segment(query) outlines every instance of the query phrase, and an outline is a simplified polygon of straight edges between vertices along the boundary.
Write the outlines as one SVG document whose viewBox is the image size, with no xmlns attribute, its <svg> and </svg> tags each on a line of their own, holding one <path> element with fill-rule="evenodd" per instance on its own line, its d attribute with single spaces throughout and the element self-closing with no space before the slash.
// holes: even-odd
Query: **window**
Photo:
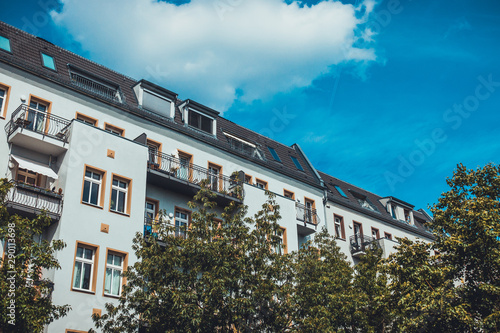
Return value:
<svg viewBox="0 0 500 333">
<path fill-rule="evenodd" d="M 252 180 L 252 176 L 251 176 L 247 174 L 245 174 L 245 183 L 252 185 L 253 184 Z"/>
<path fill-rule="evenodd" d="M 10 40 L 8 38 L 1 36 L 0 37 L 0 49 L 5 50 L 3 51 L 11 52 Z"/>
<path fill-rule="evenodd" d="M 85 169 L 83 189 L 82 198 L 82 203 L 84 203 L 102 207 L 104 199 L 104 188 L 105 172 L 101 170 L 86 166 Z"/>
<path fill-rule="evenodd" d="M 241 138 L 226 132 L 223 132 L 231 148 L 244 154 L 250 157 L 255 158 L 261 160 L 266 160 L 262 151 L 253 143 L 251 143 Z"/>
<path fill-rule="evenodd" d="M 310 223 L 316 224 L 316 218 L 315 201 L 311 199 L 307 198 L 304 199 L 305 207 L 305 222 Z"/>
<path fill-rule="evenodd" d="M 158 216 L 159 202 L 156 200 L 150 198 L 146 198 L 145 209 L 145 225 L 144 234 L 145 236 L 149 236 L 153 234 L 156 234 L 157 230 L 152 230 L 155 229 L 155 224 L 158 223 Z"/>
<path fill-rule="evenodd" d="M 110 207 L 110 211 L 127 214 L 129 214 L 130 208 L 130 197 L 129 193 L 131 185 L 131 180 L 117 175 L 113 175 L 112 182 L 111 192 Z"/>
<path fill-rule="evenodd" d="M 392 240 L 392 235 L 389 233 L 385 232 L 384 235 L 385 239 Z"/>
<path fill-rule="evenodd" d="M 44 67 L 54 70 L 56 70 L 56 67 L 55 62 L 53 57 L 48 55 L 44 53 L 41 53 L 42 59 L 42 63 Z"/>
<path fill-rule="evenodd" d="M 268 188 L 268 183 L 265 181 L 261 180 L 257 178 L 256 177 L 256 181 L 255 184 L 257 188 L 258 186 L 258 188 L 267 190 Z"/>
<path fill-rule="evenodd" d="M 193 156 L 184 152 L 180 151 L 179 152 L 179 164 L 178 168 L 176 172 L 176 176 L 181 179 L 187 180 L 191 180 L 192 178 L 192 173 L 191 169 Z"/>
<path fill-rule="evenodd" d="M 277 162 L 281 162 L 281 160 L 278 155 L 276 151 L 272 148 L 268 146 L 269 147 L 267 147 L 273 157 Z"/>
<path fill-rule="evenodd" d="M 336 185 L 334 185 L 335 189 L 339 192 L 340 195 L 346 198 L 348 197 L 346 195 L 340 187 Z"/>
<path fill-rule="evenodd" d="M 372 231 L 372 238 L 375 240 L 380 238 L 379 231 L 378 229 L 372 227 L 371 229 Z"/>
<path fill-rule="evenodd" d="M 9 97 L 9 93 L 10 87 L 2 84 L 0 84 L 0 117 L 4 118 L 6 117 L 8 102 Z"/>
<path fill-rule="evenodd" d="M 353 222 L 354 234 L 357 235 L 361 236 L 363 235 L 362 224 L 357 222 Z"/>
<path fill-rule="evenodd" d="M 16 179 L 17 181 L 36 186 L 37 184 L 38 186 L 38 175 L 37 173 L 27 169 L 19 168 L 18 167 Z"/>
<path fill-rule="evenodd" d="M 289 191 L 285 189 L 284 190 L 284 196 L 290 199 L 295 200 L 295 197 L 294 192 Z"/>
<path fill-rule="evenodd" d="M 290 156 L 297 169 L 301 171 L 304 171 L 303 167 L 301 165 L 296 157 L 292 156 Z"/>
<path fill-rule="evenodd" d="M 212 125 L 213 119 L 210 118 L 192 110 L 189 110 L 188 117 L 188 124 L 193 127 L 202 131 L 212 134 Z"/>
<path fill-rule="evenodd" d="M 336 238 L 343 239 L 345 239 L 345 233 L 343 217 L 334 214 L 334 220 L 335 234 Z"/>
<path fill-rule="evenodd" d="M 364 195 L 354 192 L 351 191 L 351 192 L 356 199 L 363 208 L 368 209 L 372 211 L 378 211 L 376 207 L 372 204 L 368 198 Z"/>
<path fill-rule="evenodd" d="M 74 268 L 72 287 L 75 290 L 91 291 L 95 291 L 95 269 L 98 256 L 98 248 L 99 247 L 82 243 L 77 243 Z"/>
<path fill-rule="evenodd" d="M 75 118 L 85 123 L 93 126 L 97 126 L 98 122 L 98 120 L 94 118 L 88 116 L 77 112 Z"/>
<path fill-rule="evenodd" d="M 160 157 L 162 144 L 158 142 L 148 139 L 147 138 L 148 154 L 148 159 L 150 164 L 155 164 L 159 166 L 160 162 Z"/>
<path fill-rule="evenodd" d="M 186 210 L 178 208 L 176 208 L 175 211 L 175 236 L 177 237 L 186 238 L 187 228 L 188 230 L 190 217 L 190 212 Z"/>
<path fill-rule="evenodd" d="M 113 83 L 98 77 L 90 73 L 80 69 L 68 63 L 68 67 L 70 71 L 71 83 L 78 87 L 86 90 L 101 97 L 121 103 L 122 99 L 120 90 L 119 86 Z"/>
<path fill-rule="evenodd" d="M 124 134 L 125 130 L 121 128 L 115 126 L 107 123 L 105 123 L 104 128 L 104 130 L 112 134 L 119 136 L 124 136 Z"/>
<path fill-rule="evenodd" d="M 208 167 L 209 174 L 208 175 L 209 185 L 212 191 L 218 191 L 223 188 L 222 187 L 222 176 L 221 178 L 222 172 L 222 166 L 212 163 L 209 162 Z"/>
<path fill-rule="evenodd" d="M 390 204 L 391 208 L 391 214 L 394 219 L 397 219 L 396 208 L 394 205 L 395 204 Z"/>
<path fill-rule="evenodd" d="M 122 280 L 122 275 L 123 271 L 126 266 L 126 254 L 108 250 L 107 256 L 105 277 L 104 286 L 104 295 L 113 296 L 120 296 L 123 283 Z"/>
<path fill-rule="evenodd" d="M 274 249 L 275 253 L 282 255 L 287 253 L 287 241 L 286 228 L 284 228 L 280 226 L 279 229 L 274 234 L 279 237 L 278 243 L 276 244 Z"/>
<path fill-rule="evenodd" d="M 50 102 L 34 97 L 30 97 L 29 108 L 27 114 L 27 118 L 28 124 L 26 127 L 27 129 L 38 132 L 44 132 L 46 125 L 46 116 L 50 111 Z"/>
<path fill-rule="evenodd" d="M 411 216 L 410 211 L 405 209 L 404 211 L 405 221 L 406 223 L 410 224 L 412 223 L 411 218 Z"/>
</svg>

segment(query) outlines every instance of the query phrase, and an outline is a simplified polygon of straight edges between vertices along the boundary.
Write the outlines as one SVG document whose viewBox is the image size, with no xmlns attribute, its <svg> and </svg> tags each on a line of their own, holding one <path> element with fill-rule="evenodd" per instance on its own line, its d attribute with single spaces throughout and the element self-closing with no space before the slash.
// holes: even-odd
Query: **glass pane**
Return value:
<svg viewBox="0 0 500 333">
<path fill-rule="evenodd" d="M 81 247 L 79 247 L 78 246 L 77 251 L 76 257 L 81 258 L 83 258 L 83 250 L 85 250 Z"/>
<path fill-rule="evenodd" d="M 90 285 L 91 275 L 92 265 L 90 264 L 85 263 L 84 265 L 83 272 L 83 280 L 81 288 L 84 289 L 90 290 Z"/>
<path fill-rule="evenodd" d="M 78 288 L 80 288 L 81 278 L 82 263 L 77 261 L 78 262 L 75 262 L 74 282 L 74 283 L 73 287 Z"/>
<path fill-rule="evenodd" d="M 5 95 L 5 90 L 1 89 L 0 90 L 0 97 L 4 97 Z"/>
<path fill-rule="evenodd" d="M 106 268 L 105 284 L 104 291 L 106 293 L 110 294 L 111 292 L 112 273 L 112 269 L 108 268 Z"/>
<path fill-rule="evenodd" d="M 96 173 L 92 173 L 92 178 L 96 180 L 100 180 L 101 176 L 100 174 Z"/>
<path fill-rule="evenodd" d="M 123 192 L 119 191 L 118 196 L 118 211 L 123 212 L 125 211 L 125 196 L 126 198 L 125 192 Z"/>
<path fill-rule="evenodd" d="M 121 267 L 122 263 L 122 257 L 120 256 L 114 256 L 114 265 L 119 266 Z"/>
<path fill-rule="evenodd" d="M 212 133 L 212 120 L 209 118 L 201 116 L 202 123 L 201 124 L 201 130 L 206 131 L 204 132 Z"/>
<path fill-rule="evenodd" d="M 117 191 L 118 190 L 114 189 L 112 191 L 111 199 L 112 197 L 111 202 L 111 210 L 116 210 L 117 202 L 116 204 L 117 196 Z"/>
<path fill-rule="evenodd" d="M 90 171 L 86 171 L 85 174 L 85 176 L 91 178 L 91 174 L 92 175 Z"/>
<path fill-rule="evenodd" d="M 121 284 L 120 271 L 118 270 L 113 270 L 113 275 L 112 292 L 110 292 L 114 295 L 119 295 L 120 293 L 120 282 Z"/>
<path fill-rule="evenodd" d="M 10 42 L 11 41 L 7 38 L 2 36 L 0 36 L 0 48 L 9 52 L 11 51 Z"/>
<path fill-rule="evenodd" d="M 86 180 L 84 183 L 83 196 L 82 201 L 85 202 L 89 202 L 89 198 L 90 186 L 91 185 L 89 181 Z"/>
<path fill-rule="evenodd" d="M 154 210 L 154 204 L 147 202 L 146 203 L 146 209 L 150 210 Z"/>
<path fill-rule="evenodd" d="M 43 53 L 42 52 L 42 56 L 43 64 L 44 66 L 49 68 L 55 70 L 55 63 L 53 57 L 50 56 Z"/>
<path fill-rule="evenodd" d="M 112 264 L 113 262 L 113 256 L 112 254 L 108 254 L 107 258 L 107 262 L 108 264 Z"/>
<path fill-rule="evenodd" d="M 91 260 L 93 259 L 93 250 L 89 249 L 83 249 L 85 250 L 84 255 L 85 253 L 85 257 L 83 258 Z"/>
<path fill-rule="evenodd" d="M 94 183 L 92 183 L 91 186 L 91 192 L 90 203 L 96 205 L 98 204 L 99 190 L 99 185 Z"/>
<path fill-rule="evenodd" d="M 126 189 L 127 185 L 127 183 L 120 181 L 119 182 L 119 187 L 120 187 L 124 189 Z"/>
</svg>

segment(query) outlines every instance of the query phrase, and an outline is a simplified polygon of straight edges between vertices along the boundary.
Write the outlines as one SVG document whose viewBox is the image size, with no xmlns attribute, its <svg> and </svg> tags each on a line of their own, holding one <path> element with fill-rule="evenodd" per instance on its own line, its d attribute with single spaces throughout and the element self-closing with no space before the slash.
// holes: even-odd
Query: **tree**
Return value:
<svg viewBox="0 0 500 333">
<path fill-rule="evenodd" d="M 24 218 L 17 215 L 10 215 L 5 205 L 5 199 L 12 185 L 5 179 L 0 179 L 0 239 L 6 243 L 4 255 L 0 262 L 0 304 L 1 308 L 0 315 L 0 332 L 42 332 L 44 326 L 65 315 L 70 309 L 68 305 L 58 306 L 53 304 L 51 298 L 52 283 L 42 277 L 42 270 L 59 269 L 60 265 L 54 256 L 55 252 L 65 248 L 65 243 L 59 239 L 49 242 L 40 238 L 44 229 L 50 225 L 50 219 L 43 213 L 32 219 Z"/>
<path fill-rule="evenodd" d="M 132 245 L 139 260 L 124 273 L 127 281 L 118 305 L 106 304 L 106 314 L 93 317 L 97 328 L 102 328 L 103 332 L 137 332 L 137 327 L 142 326 L 145 332 L 231 332 L 282 331 L 291 324 L 283 306 L 291 282 L 285 258 L 278 253 L 281 242 L 278 232 L 279 209 L 271 195 L 260 211 L 252 218 L 245 217 L 247 209 L 232 202 L 225 208 L 220 220 L 216 219 L 215 203 L 211 201 L 214 195 L 204 183 L 201 190 L 188 205 L 194 209 L 189 229 L 177 229 L 163 217 L 154 232 L 154 236 L 145 239 L 143 234 L 137 234 Z"/>
</svg>

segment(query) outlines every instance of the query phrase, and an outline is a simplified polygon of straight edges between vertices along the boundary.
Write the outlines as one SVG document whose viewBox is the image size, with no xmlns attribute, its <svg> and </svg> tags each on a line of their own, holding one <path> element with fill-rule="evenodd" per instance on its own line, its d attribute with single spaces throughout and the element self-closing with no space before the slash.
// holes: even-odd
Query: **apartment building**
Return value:
<svg viewBox="0 0 500 333">
<path fill-rule="evenodd" d="M 281 208 L 281 225 L 284 252 L 297 250 L 323 226 L 339 238 L 339 245 L 354 261 L 361 256 L 363 246 L 388 242 L 386 253 L 390 252 L 397 236 L 430 240 L 431 236 L 420 223 L 431 218 L 423 212 L 413 210 L 413 206 L 392 197 L 382 198 L 317 171 L 298 145 L 287 146 L 236 124 L 221 116 L 219 112 L 190 99 L 181 100 L 176 93 L 146 80 L 135 80 L 56 46 L 47 41 L 0 22 L 0 122 L 4 128 L 0 136 L 0 165 L 14 185 L 6 201 L 11 212 L 33 217 L 45 208 L 53 222 L 43 235 L 45 239 L 63 239 L 68 246 L 56 255 L 63 269 L 43 273 L 54 282 L 53 300 L 57 304 L 70 304 L 73 310 L 64 318 L 50 325 L 47 332 L 83 332 L 92 327 L 91 313 L 103 311 L 105 302 L 117 302 L 123 283 L 120 273 L 137 260 L 131 248 L 133 238 L 137 232 L 149 237 L 162 209 L 176 227 L 189 225 L 191 212 L 187 203 L 199 189 L 201 180 L 208 180 L 220 210 L 232 201 L 247 204 L 249 215 L 257 212 L 266 199 L 266 191 L 274 193 Z M 183 237 L 181 229 L 177 229 L 178 236 Z"/>
</svg>

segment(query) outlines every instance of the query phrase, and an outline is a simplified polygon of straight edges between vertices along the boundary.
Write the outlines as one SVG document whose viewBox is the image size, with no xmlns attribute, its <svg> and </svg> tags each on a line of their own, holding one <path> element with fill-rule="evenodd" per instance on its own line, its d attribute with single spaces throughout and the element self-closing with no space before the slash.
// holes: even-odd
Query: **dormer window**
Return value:
<svg viewBox="0 0 500 333">
<path fill-rule="evenodd" d="M 88 91 L 92 93 L 111 100 L 122 103 L 122 98 L 119 86 L 111 82 L 87 72 L 77 68 L 72 65 L 68 65 L 70 71 L 70 75 L 72 84 Z"/>
<path fill-rule="evenodd" d="M 11 52 L 10 40 L 8 38 L 1 36 L 0 37 L 0 49 L 5 50 L 3 51 Z"/>
<path fill-rule="evenodd" d="M 368 198 L 364 195 L 354 192 L 351 191 L 352 195 L 356 198 L 359 203 L 363 208 L 368 209 L 372 211 L 378 212 L 377 208 L 372 204 Z"/>
<path fill-rule="evenodd" d="M 188 125 L 202 131 L 212 134 L 213 123 L 213 119 L 210 118 L 195 111 L 191 110 L 189 110 L 188 115 Z"/>
<path fill-rule="evenodd" d="M 231 148 L 250 157 L 265 161 L 266 160 L 262 151 L 258 148 L 256 144 L 247 141 L 237 136 L 230 134 L 226 132 L 223 132 Z"/>
<path fill-rule="evenodd" d="M 138 100 L 138 104 L 142 109 L 160 116 L 171 118 L 174 118 L 175 114 L 175 102 L 177 99 L 177 94 L 150 82 L 145 80 L 140 80 L 133 88 L 135 94 Z"/>
</svg>

